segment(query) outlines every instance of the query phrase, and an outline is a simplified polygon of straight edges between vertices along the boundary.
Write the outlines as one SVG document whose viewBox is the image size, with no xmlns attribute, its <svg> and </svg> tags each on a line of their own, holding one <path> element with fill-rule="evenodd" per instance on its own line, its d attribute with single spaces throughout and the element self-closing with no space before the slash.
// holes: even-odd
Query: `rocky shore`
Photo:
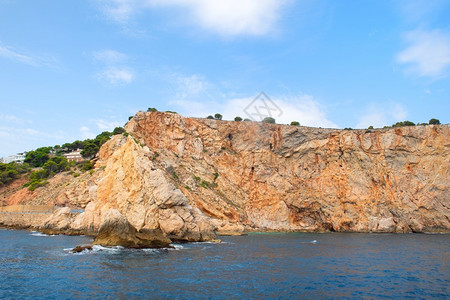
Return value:
<svg viewBox="0 0 450 300">
<path fill-rule="evenodd" d="M 235 122 L 190 118 L 171 113 L 151 112 L 139 112 L 126 125 L 127 134 L 115 136 L 102 146 L 96 160 L 94 172 L 75 178 L 67 174 L 58 176 L 47 186 L 30 193 L 19 188 L 2 201 L 9 203 L 32 203 L 77 207 L 85 209 L 81 214 L 72 214 L 69 207 L 62 208 L 29 224 L 45 233 L 87 234 L 96 236 L 95 244 L 103 245 L 123 245 L 129 247 L 165 247 L 172 242 L 210 241 L 216 239 L 216 233 L 225 235 L 244 234 L 248 231 L 307 231 L 372 232 L 450 232 L 450 125 L 435 125 L 369 130 L 341 130 L 270 124 L 255 122 Z M 14 226 L 14 218 L 8 220 L 0 215 L 0 224 Z"/>
</svg>

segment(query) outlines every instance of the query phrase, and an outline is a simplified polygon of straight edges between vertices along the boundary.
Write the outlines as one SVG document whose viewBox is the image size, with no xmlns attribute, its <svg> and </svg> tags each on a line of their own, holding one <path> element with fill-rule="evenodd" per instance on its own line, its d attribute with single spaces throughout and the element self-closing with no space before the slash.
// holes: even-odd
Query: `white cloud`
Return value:
<svg viewBox="0 0 450 300">
<path fill-rule="evenodd" d="M 124 62 L 128 58 L 126 54 L 114 50 L 108 49 L 107 50 L 97 51 L 93 53 L 93 55 L 94 59 L 105 64 L 110 65 Z"/>
<path fill-rule="evenodd" d="M 409 73 L 424 77 L 437 77 L 444 76 L 448 67 L 450 66 L 450 35 L 438 30 L 427 31 L 421 30 L 415 30 L 405 34 L 405 39 L 408 44 L 407 48 L 397 54 L 397 62 L 403 64 L 407 64 L 406 71 Z"/>
<path fill-rule="evenodd" d="M 17 126 L 12 127 L 8 126 L 0 126 L 0 156 L 6 156 L 14 154 L 19 152 L 28 151 L 34 148 L 41 147 L 44 145 L 51 145 L 55 144 L 55 141 L 61 141 L 69 139 L 61 130 L 54 132 L 41 131 L 31 128 L 17 128 Z"/>
<path fill-rule="evenodd" d="M 96 135 L 90 130 L 91 129 L 85 126 L 82 126 L 80 129 L 81 135 L 83 140 L 84 139 L 91 139 L 95 137 Z"/>
<path fill-rule="evenodd" d="M 359 118 L 359 122 L 356 126 L 356 128 L 366 128 L 370 126 L 374 126 L 376 128 L 381 128 L 387 125 L 391 125 L 397 122 L 406 120 L 408 114 L 405 108 L 401 104 L 395 103 L 379 103 L 377 104 L 373 104 L 368 107 L 366 113 Z"/>
<path fill-rule="evenodd" d="M 281 110 L 281 115 L 278 111 L 272 115 L 278 124 L 288 124 L 292 121 L 298 121 L 301 125 L 317 127 L 337 128 L 336 124 L 327 119 L 325 108 L 310 95 L 298 95 L 300 96 L 274 97 L 272 99 L 276 106 Z M 254 101 L 254 97 L 247 97 L 243 98 L 230 98 L 220 102 L 214 101 L 207 101 L 203 102 L 191 100 L 180 99 L 169 103 L 176 107 L 184 116 L 203 117 L 217 113 L 221 113 L 226 120 L 232 120 L 237 116 L 244 118 L 255 118 L 251 114 L 247 115 L 246 108 L 250 105 L 260 105 Z"/>
<path fill-rule="evenodd" d="M 105 50 L 97 51 L 92 54 L 94 59 L 102 64 L 104 69 L 96 74 L 96 78 L 100 80 L 108 83 L 112 85 L 122 85 L 131 83 L 134 80 L 135 76 L 134 70 L 125 64 L 125 63 L 128 58 L 126 54 L 110 49 Z"/>
<path fill-rule="evenodd" d="M 127 22 L 133 14 L 134 14 L 138 7 L 138 2 L 133 0 L 106 0 L 101 2 L 103 3 L 102 8 L 103 12 L 105 13 L 107 17 L 116 22 L 123 23 Z"/>
<path fill-rule="evenodd" d="M 105 81 L 113 85 L 120 85 L 127 84 L 131 83 L 134 79 L 134 74 L 132 70 L 128 68 L 124 67 L 110 67 L 101 72 L 97 74 L 97 78 L 101 80 Z"/>
<path fill-rule="evenodd" d="M 2 46 L 0 44 L 0 56 L 9 59 L 33 66 L 37 66 L 37 62 L 31 57 L 23 54 L 21 54 L 8 47 Z"/>
<path fill-rule="evenodd" d="M 262 103 L 254 100 L 258 93 L 249 97 L 241 97 L 231 96 L 221 91 L 220 87 L 210 82 L 201 75 L 195 74 L 190 76 L 175 72 L 157 74 L 159 78 L 164 78 L 171 86 L 169 98 L 172 98 L 168 103 L 175 110 L 188 117 L 205 117 L 217 113 L 221 113 L 225 119 L 232 120 L 237 116 L 258 120 L 262 119 L 257 116 L 252 115 L 252 107 L 264 105 Z M 271 97 L 272 104 L 280 111 L 273 112 L 271 116 L 275 118 L 277 123 L 282 124 L 288 124 L 292 121 L 297 121 L 306 126 L 323 127 L 329 127 L 334 128 L 338 125 L 327 119 L 326 112 L 326 108 L 319 103 L 313 96 L 307 95 L 298 95 L 296 96 L 277 96 Z M 266 114 L 272 110 L 266 110 L 260 109 L 261 115 Z"/>
<path fill-rule="evenodd" d="M 25 120 L 18 117 L 14 115 L 10 115 L 0 114 L 0 122 L 12 123 L 19 124 L 31 124 L 34 123 L 30 120 Z"/>
<path fill-rule="evenodd" d="M 209 0 L 148 0 L 144 1 L 128 0 L 110 0 L 108 1 L 103 1 L 103 12 L 112 20 L 121 23 L 127 23 L 136 13 L 141 11 L 146 8 L 165 7 L 178 9 L 180 18 L 204 29 L 211 32 L 226 36 L 247 35 L 264 35 L 271 32 L 274 28 L 281 14 L 281 10 L 286 4 L 288 0 L 217 0 L 213 1 Z"/>
<path fill-rule="evenodd" d="M 444 0 L 410 0 L 406 1 L 398 1 L 399 6 L 401 14 L 406 21 L 413 22 L 419 22 L 425 19 L 429 19 L 433 17 L 437 13 L 445 11 L 445 7 L 443 10 L 443 6 L 448 5 L 448 1 Z"/>
<path fill-rule="evenodd" d="M 40 66 L 54 66 L 57 64 L 57 60 L 53 57 L 40 57 L 22 53 L 12 47 L 7 46 L 0 44 L 0 57 L 2 57 L 14 61 L 35 67 Z"/>
<path fill-rule="evenodd" d="M 191 75 L 184 75 L 180 73 L 174 72 L 164 73 L 164 72 L 157 75 L 161 78 L 164 78 L 166 82 L 170 85 L 177 99 L 189 99 L 195 97 L 207 98 L 211 98 L 209 94 L 216 90 L 215 86 L 207 81 L 203 76 L 195 74 Z"/>
<path fill-rule="evenodd" d="M 109 120 L 99 119 L 96 119 L 92 120 L 96 125 L 100 131 L 112 131 L 115 127 L 119 127 L 123 125 L 120 122 L 112 120 L 108 121 Z"/>
</svg>

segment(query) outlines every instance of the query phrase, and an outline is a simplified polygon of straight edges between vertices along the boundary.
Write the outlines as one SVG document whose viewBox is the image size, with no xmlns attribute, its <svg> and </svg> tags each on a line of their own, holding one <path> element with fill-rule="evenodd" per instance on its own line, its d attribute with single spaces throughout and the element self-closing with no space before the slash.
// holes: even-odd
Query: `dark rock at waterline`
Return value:
<svg viewBox="0 0 450 300">
<path fill-rule="evenodd" d="M 71 252 L 74 253 L 78 253 L 82 252 L 86 250 L 87 251 L 91 251 L 93 250 L 92 246 L 88 245 L 84 245 L 86 246 L 77 246 L 74 248 L 73 248 Z"/>
</svg>

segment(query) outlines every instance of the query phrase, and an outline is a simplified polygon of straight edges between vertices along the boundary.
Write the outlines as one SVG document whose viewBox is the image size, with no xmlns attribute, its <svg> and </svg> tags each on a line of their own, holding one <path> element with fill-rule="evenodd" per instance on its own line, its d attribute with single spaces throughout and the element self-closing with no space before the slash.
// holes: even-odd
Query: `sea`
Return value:
<svg viewBox="0 0 450 300">
<path fill-rule="evenodd" d="M 92 251 L 73 254 L 70 250 L 76 246 L 92 243 L 92 238 L 84 236 L 49 236 L 36 232 L 0 229 L 0 299 L 7 299 L 334 299 L 400 299 L 450 299 L 450 271 L 449 266 L 450 234 L 374 234 L 352 233 L 252 233 L 247 236 L 237 236 L 221 237 L 222 243 L 197 243 L 175 244 L 173 249 L 162 249 L 132 250 L 119 247 L 105 247 L 95 246 Z"/>
</svg>

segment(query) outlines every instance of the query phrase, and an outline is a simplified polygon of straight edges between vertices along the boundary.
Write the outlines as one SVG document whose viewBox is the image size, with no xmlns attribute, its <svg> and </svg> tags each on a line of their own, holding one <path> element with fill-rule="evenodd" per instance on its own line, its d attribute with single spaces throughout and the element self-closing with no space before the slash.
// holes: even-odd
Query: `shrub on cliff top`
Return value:
<svg viewBox="0 0 450 300">
<path fill-rule="evenodd" d="M 274 118 L 270 117 L 267 117 L 263 119 L 263 122 L 266 123 L 275 124 L 276 122 Z"/>
<path fill-rule="evenodd" d="M 222 116 L 223 117 L 221 114 L 217 113 L 214 115 L 214 118 L 217 120 L 222 120 Z"/>
<path fill-rule="evenodd" d="M 409 126 L 415 126 L 415 123 L 407 120 L 408 121 L 398 122 L 392 125 L 392 127 L 396 127 Z"/>
<path fill-rule="evenodd" d="M 125 132 L 125 129 L 122 127 L 116 127 L 115 129 L 114 127 L 113 134 L 114 135 L 121 134 Z"/>
<path fill-rule="evenodd" d="M 298 126 L 301 124 L 297 121 L 293 121 L 289 124 L 292 126 Z"/>
<path fill-rule="evenodd" d="M 239 122 L 243 120 L 241 117 L 237 116 L 234 118 L 234 122 L 235 121 Z"/>
<path fill-rule="evenodd" d="M 429 124 L 432 125 L 437 125 L 441 124 L 439 120 L 434 118 L 433 118 L 429 120 Z"/>
</svg>

